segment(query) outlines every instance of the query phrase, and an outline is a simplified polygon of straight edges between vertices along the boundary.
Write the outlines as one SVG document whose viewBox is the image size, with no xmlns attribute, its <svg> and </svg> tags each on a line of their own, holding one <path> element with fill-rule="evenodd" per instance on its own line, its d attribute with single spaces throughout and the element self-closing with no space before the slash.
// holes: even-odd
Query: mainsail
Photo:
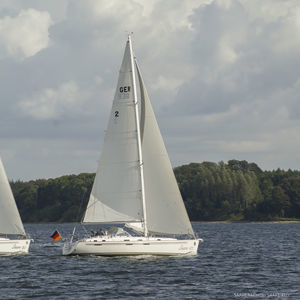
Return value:
<svg viewBox="0 0 300 300">
<path fill-rule="evenodd" d="M 145 193 L 146 201 L 147 223 L 148 230 L 153 233 L 174 234 L 186 234 L 195 236 L 188 216 L 178 187 L 169 158 L 159 129 L 139 68 L 136 62 L 137 71 L 140 85 L 141 97 L 141 133 L 144 171 Z"/>
<path fill-rule="evenodd" d="M 20 235 L 25 236 L 26 234 L 20 217 L 10 185 L 7 177 L 5 171 L 1 158 L 0 159 L 0 235 Z"/>
<path fill-rule="evenodd" d="M 119 223 L 140 221 L 143 219 L 142 200 L 142 194 L 138 144 L 136 114 L 134 91 L 135 88 L 132 73 L 133 60 L 130 41 L 128 39 L 119 75 L 119 77 L 105 138 L 96 176 L 83 222 Z"/>
</svg>

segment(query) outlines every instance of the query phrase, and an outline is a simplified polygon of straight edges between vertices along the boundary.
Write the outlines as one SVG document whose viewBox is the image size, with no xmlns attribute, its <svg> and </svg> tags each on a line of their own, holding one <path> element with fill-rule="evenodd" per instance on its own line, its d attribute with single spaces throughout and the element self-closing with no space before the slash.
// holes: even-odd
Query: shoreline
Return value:
<svg viewBox="0 0 300 300">
<path fill-rule="evenodd" d="M 247 224 L 254 223 L 258 224 L 262 223 L 267 224 L 265 223 L 274 224 L 287 224 L 296 223 L 300 223 L 300 220 L 294 220 L 270 221 L 234 221 L 229 220 L 225 221 L 193 221 L 190 223 L 195 224 L 225 224 L 240 223 L 238 224 L 247 223 Z"/>
<path fill-rule="evenodd" d="M 192 224 L 229 224 L 236 223 L 241 224 L 245 223 L 249 224 L 252 223 L 258 224 L 262 223 L 277 224 L 285 224 L 300 223 L 300 220 L 293 220 L 265 221 L 249 221 L 243 220 L 245 221 L 238 221 L 226 220 L 224 221 L 191 221 Z M 91 224 L 82 224 L 79 222 L 32 222 L 27 223 L 25 222 L 22 224 L 28 225 L 32 225 L 39 224 L 43 225 L 50 224 L 48 225 L 63 224 L 67 224 L 71 225 L 72 224 L 76 225 L 80 225 L 80 224 L 84 226 L 89 225 L 93 225 Z"/>
</svg>

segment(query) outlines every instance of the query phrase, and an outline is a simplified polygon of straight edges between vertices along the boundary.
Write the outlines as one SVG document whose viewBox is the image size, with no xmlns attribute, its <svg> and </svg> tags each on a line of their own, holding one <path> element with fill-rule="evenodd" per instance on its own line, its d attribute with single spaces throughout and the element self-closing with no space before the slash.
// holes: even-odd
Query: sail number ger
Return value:
<svg viewBox="0 0 300 300">
<path fill-rule="evenodd" d="M 119 88 L 120 93 L 124 93 L 123 92 L 125 93 L 130 92 L 130 86 L 124 86 Z"/>
</svg>

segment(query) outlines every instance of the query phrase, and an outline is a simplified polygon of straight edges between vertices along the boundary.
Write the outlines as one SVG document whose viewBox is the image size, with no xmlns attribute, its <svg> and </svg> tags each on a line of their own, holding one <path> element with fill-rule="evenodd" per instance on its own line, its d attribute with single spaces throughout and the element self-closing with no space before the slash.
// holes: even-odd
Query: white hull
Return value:
<svg viewBox="0 0 300 300">
<path fill-rule="evenodd" d="M 28 254 L 31 240 L 29 239 L 14 239 L 0 238 L 0 255 L 13 255 Z"/>
<path fill-rule="evenodd" d="M 181 255 L 197 255 L 197 251 L 199 243 L 202 239 L 185 240 L 171 239 L 173 238 L 133 237 L 124 238 L 116 237 L 104 237 L 98 236 L 80 240 L 73 243 L 68 242 L 64 244 L 63 251 L 63 255 L 88 255 L 111 256 L 121 256 L 144 255 L 162 255 L 166 256 Z"/>
</svg>

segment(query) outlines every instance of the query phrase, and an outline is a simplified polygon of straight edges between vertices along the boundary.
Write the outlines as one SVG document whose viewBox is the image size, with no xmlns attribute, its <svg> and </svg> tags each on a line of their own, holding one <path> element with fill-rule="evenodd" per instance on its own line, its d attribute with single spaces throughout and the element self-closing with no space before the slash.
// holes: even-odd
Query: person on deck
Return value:
<svg viewBox="0 0 300 300">
<path fill-rule="evenodd" d="M 101 236 L 105 235 L 105 231 L 104 233 L 103 228 L 100 228 L 98 234 L 100 236 Z"/>
</svg>

